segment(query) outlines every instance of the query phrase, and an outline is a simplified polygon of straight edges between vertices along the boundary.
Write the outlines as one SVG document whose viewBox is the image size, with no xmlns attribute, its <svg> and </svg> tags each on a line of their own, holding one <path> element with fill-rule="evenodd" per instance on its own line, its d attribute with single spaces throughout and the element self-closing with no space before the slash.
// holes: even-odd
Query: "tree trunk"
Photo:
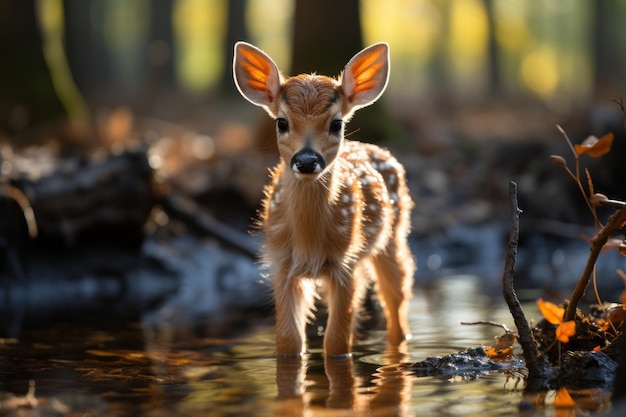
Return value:
<svg viewBox="0 0 626 417">
<path fill-rule="evenodd" d="M 360 50 L 363 46 L 363 41 L 360 20 L 360 0 L 348 0 L 338 2 L 334 0 L 297 0 L 295 8 L 293 39 L 293 51 L 291 69 L 291 74 L 315 72 L 326 75 L 338 75 L 339 71 L 343 69 L 348 59 Z"/>
<path fill-rule="evenodd" d="M 234 45 L 237 41 L 248 40 L 249 34 L 245 22 L 245 13 L 248 1 L 246 0 L 228 0 L 227 33 L 225 39 L 226 64 L 222 74 L 219 93 L 225 96 L 238 96 L 233 80 L 233 76 L 231 63 L 233 62 L 234 54 Z"/>
<path fill-rule="evenodd" d="M 157 81 L 163 86 L 171 86 L 174 84 L 173 45 L 173 25 L 172 20 L 173 4 L 173 0 L 151 0 L 151 24 L 150 29 L 148 59 L 153 71 L 157 77 Z"/>
<path fill-rule="evenodd" d="M 296 0 L 293 33 L 292 58 L 291 69 L 287 73 L 291 75 L 314 72 L 325 75 L 336 76 L 342 71 L 348 60 L 364 46 L 360 18 L 360 0 L 337 1 L 333 0 Z M 351 138 L 371 142 L 378 142 L 398 136 L 398 130 L 394 122 L 389 116 L 381 102 L 357 112 L 351 123 L 347 126 L 347 132 L 356 132 Z"/>
<path fill-rule="evenodd" d="M 490 94 L 499 94 L 501 91 L 501 84 L 499 58 L 499 51 L 496 36 L 497 25 L 495 13 L 495 4 L 494 0 L 483 0 L 483 3 L 487 17 L 488 25 L 488 60 L 489 82 Z"/>
<path fill-rule="evenodd" d="M 35 2 L 31 0 L 0 1 L 0 54 L 2 61 L 0 68 L 0 130 L 7 130 L 14 133 L 28 126 L 57 118 L 66 115 L 63 105 L 59 99 L 53 85 L 50 73 L 43 55 L 41 34 L 36 15 Z"/>
<path fill-rule="evenodd" d="M 98 44 L 95 40 L 92 19 L 86 17 L 91 16 L 93 0 L 63 0 L 65 15 L 65 46 L 67 59 L 76 84 L 80 90 L 88 95 L 93 92 L 94 87 L 107 83 L 106 75 L 109 70 L 109 61 L 106 57 L 106 51 L 102 44 Z"/>
</svg>

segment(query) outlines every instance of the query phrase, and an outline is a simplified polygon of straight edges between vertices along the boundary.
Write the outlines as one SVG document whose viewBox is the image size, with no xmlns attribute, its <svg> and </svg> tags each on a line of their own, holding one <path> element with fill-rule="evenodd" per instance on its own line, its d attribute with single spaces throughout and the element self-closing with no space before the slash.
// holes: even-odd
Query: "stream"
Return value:
<svg viewBox="0 0 626 417">
<path fill-rule="evenodd" d="M 435 262 L 432 254 L 418 248 L 421 278 L 417 279 L 410 307 L 410 325 L 413 335 L 405 355 L 385 353 L 384 326 L 380 324 L 356 343 L 351 360 L 323 359 L 321 335 L 310 338 L 309 354 L 304 359 L 277 359 L 274 353 L 274 332 L 267 283 L 253 262 L 242 262 L 240 257 L 217 250 L 214 244 L 199 245 L 197 241 L 182 240 L 175 244 L 162 245 L 147 241 L 143 252 L 165 261 L 171 277 L 159 278 L 155 271 L 130 268 L 125 279 L 87 276 L 77 282 L 57 283 L 44 277 L 39 283 L 0 287 L 3 303 L 0 314 L 0 416 L 394 416 L 574 416 L 611 410 L 607 393 L 585 393 L 575 409 L 559 410 L 550 405 L 556 393 L 546 393 L 545 405 L 534 407 L 523 396 L 524 379 L 520 371 L 484 373 L 472 376 L 416 376 L 409 365 L 432 356 L 441 356 L 493 343 L 504 331 L 496 326 L 460 324 L 466 322 L 492 321 L 516 328 L 502 297 L 494 268 L 447 268 L 449 261 Z M 521 289 L 520 294 L 527 317 L 535 322 L 541 318 L 534 301 L 543 293 L 535 289 Z"/>
<path fill-rule="evenodd" d="M 271 317 L 256 314 L 224 327 L 222 318 L 215 315 L 192 319 L 166 306 L 134 318 L 90 314 L 28 326 L 21 331 L 19 337 L 0 339 L 0 390 L 5 399 L 26 394 L 32 383 L 38 407 L 0 410 L 0 415 L 15 416 L 81 415 L 98 416 L 171 416 L 270 416 L 417 415 L 440 416 L 517 416 L 522 394 L 523 381 L 520 376 L 492 373 L 473 380 L 461 378 L 417 377 L 397 363 L 411 363 L 431 356 L 453 353 L 469 347 L 490 344 L 503 330 L 490 326 L 468 326 L 459 323 L 487 320 L 513 325 L 508 311 L 502 300 L 487 295 L 479 278 L 469 275 L 457 275 L 440 279 L 426 287 L 416 287 L 410 310 L 410 325 L 414 333 L 406 357 L 390 357 L 385 354 L 384 330 L 372 330 L 356 345 L 352 360 L 323 360 L 320 338 L 313 340 L 310 354 L 304 359 L 277 359 L 274 354 L 274 337 Z M 539 317 L 531 303 L 526 306 L 529 317 Z M 537 410 L 537 415 L 554 415 L 554 409 Z"/>
</svg>

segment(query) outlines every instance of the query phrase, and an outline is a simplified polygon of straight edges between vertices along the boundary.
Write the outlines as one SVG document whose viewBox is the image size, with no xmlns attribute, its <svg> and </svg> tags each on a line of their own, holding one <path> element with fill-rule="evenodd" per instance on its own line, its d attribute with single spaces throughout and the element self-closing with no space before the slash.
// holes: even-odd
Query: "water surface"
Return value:
<svg viewBox="0 0 626 417">
<path fill-rule="evenodd" d="M 453 276 L 416 289 L 411 305 L 410 324 L 414 334 L 406 356 L 390 355 L 385 352 L 384 331 L 374 330 L 358 343 L 351 359 L 325 361 L 321 351 L 321 339 L 313 340 L 310 354 L 304 359 L 277 359 L 274 354 L 274 337 L 271 317 L 256 312 L 226 326 L 224 318 L 214 314 L 200 319 L 189 316 L 166 305 L 136 317 L 108 317 L 102 314 L 47 321 L 22 329 L 17 336 L 0 340 L 0 390 L 4 407 L 0 415 L 15 416 L 33 415 L 148 416 L 344 416 L 353 415 L 376 416 L 504 416 L 529 415 L 518 412 L 523 393 L 514 388 L 524 386 L 516 376 L 494 373 L 477 379 L 417 377 L 404 365 L 435 355 L 444 355 L 475 346 L 489 344 L 504 331 L 493 326 L 467 326 L 459 323 L 487 320 L 513 326 L 509 313 L 498 293 L 483 287 L 480 280 L 472 276 Z M 8 401 L 26 394 L 30 384 L 34 384 L 37 408 L 12 410 Z M 555 409 L 548 407 L 535 410 L 536 415 L 555 415 Z M 526 307 L 530 319 L 539 317 L 532 305 Z"/>
</svg>

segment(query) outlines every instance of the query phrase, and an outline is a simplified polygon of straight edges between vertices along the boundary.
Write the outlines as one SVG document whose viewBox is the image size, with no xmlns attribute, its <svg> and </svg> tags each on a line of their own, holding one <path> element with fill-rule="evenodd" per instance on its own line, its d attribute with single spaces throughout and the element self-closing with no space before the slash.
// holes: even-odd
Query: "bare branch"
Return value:
<svg viewBox="0 0 626 417">
<path fill-rule="evenodd" d="M 515 292 L 513 283 L 519 236 L 519 217 L 520 211 L 517 200 L 517 185 L 513 182 L 509 182 L 509 188 L 511 215 L 511 224 L 509 238 L 507 245 L 505 264 L 502 281 L 503 283 L 503 294 L 516 325 L 519 337 L 519 342 L 522 348 L 525 361 L 529 372 L 527 383 L 527 391 L 534 392 L 540 391 L 547 388 L 547 381 L 546 374 L 548 371 L 546 363 L 542 356 L 539 354 L 537 346 L 532 335 L 530 327 L 524 313 L 520 302 Z"/>
<path fill-rule="evenodd" d="M 607 223 L 591 240 L 591 251 L 584 270 L 573 292 L 569 303 L 565 312 L 564 321 L 574 320 L 576 313 L 577 305 L 584 295 L 588 286 L 590 278 L 596 263 L 598 257 L 603 247 L 611 236 L 616 230 L 620 229 L 626 220 L 626 205 L 622 205 L 614 214 L 610 216 Z"/>
</svg>

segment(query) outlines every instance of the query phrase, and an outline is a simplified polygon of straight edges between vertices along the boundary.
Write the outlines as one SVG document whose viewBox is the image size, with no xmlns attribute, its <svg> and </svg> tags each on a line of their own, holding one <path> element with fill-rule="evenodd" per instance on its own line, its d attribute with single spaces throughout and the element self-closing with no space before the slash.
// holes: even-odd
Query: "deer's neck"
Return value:
<svg viewBox="0 0 626 417">
<path fill-rule="evenodd" d="M 337 200 L 341 186 L 340 182 L 335 173 L 335 167 L 331 166 L 323 175 L 314 181 L 297 179 L 293 172 L 285 173 L 289 177 L 285 179 L 285 185 L 291 190 L 289 202 L 295 206 L 291 212 L 300 217 L 315 216 L 321 215 L 326 211 L 330 211 Z"/>
<path fill-rule="evenodd" d="M 358 215 L 358 211 L 352 211 L 348 209 L 342 195 L 346 187 L 342 178 L 345 173 L 335 160 L 324 176 L 314 181 L 304 181 L 297 179 L 288 166 L 280 165 L 274 173 L 272 193 L 267 196 L 264 226 L 269 252 L 275 256 L 274 262 L 288 264 L 293 275 L 319 276 L 329 262 L 343 261 L 332 257 L 341 256 L 350 248 L 352 240 L 352 217 Z"/>
</svg>

